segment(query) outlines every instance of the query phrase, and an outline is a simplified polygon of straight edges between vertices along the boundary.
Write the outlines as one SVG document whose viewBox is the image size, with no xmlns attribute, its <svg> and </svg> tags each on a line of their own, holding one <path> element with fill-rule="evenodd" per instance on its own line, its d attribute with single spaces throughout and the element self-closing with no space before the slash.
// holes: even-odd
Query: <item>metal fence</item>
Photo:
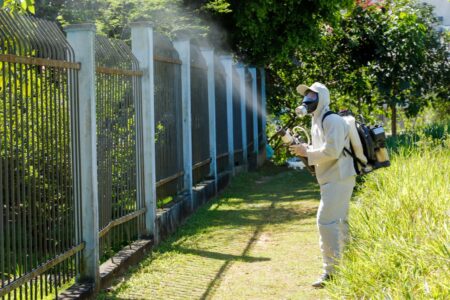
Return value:
<svg viewBox="0 0 450 300">
<path fill-rule="evenodd" d="M 193 184 L 196 184 L 209 175 L 210 165 L 211 159 L 209 149 L 209 129 L 208 106 L 207 73 L 207 67 L 205 62 L 199 49 L 195 44 L 191 44 L 191 50 L 190 48 L 191 58 L 191 109 L 192 143 L 193 180 Z"/>
<path fill-rule="evenodd" d="M 192 187 L 184 185 L 184 148 L 183 133 L 181 59 L 168 38 L 154 34 L 154 120 L 144 120 L 142 101 L 142 73 L 131 50 L 124 42 L 100 36 L 95 37 L 95 75 L 91 59 L 83 60 L 83 66 L 75 61 L 73 50 L 56 24 L 27 16 L 0 12 L 0 291 L 0 299 L 32 299 L 55 298 L 60 290 L 70 285 L 77 276 L 92 276 L 92 270 L 98 271 L 96 259 L 88 260 L 94 252 L 104 260 L 146 232 L 152 234 L 149 223 L 145 224 L 144 215 L 150 207 L 144 207 L 144 185 L 150 184 L 156 188 L 159 208 L 181 192 Z M 216 58 L 214 80 L 216 100 L 216 140 L 210 141 L 208 99 L 208 76 L 206 63 L 198 47 L 191 43 L 190 48 L 192 155 L 193 185 L 210 176 L 210 142 L 216 142 L 218 173 L 229 169 L 228 129 L 233 121 L 235 164 L 243 163 L 242 129 L 246 125 L 249 147 L 253 145 L 252 77 L 246 71 L 246 124 L 241 123 L 241 101 L 239 76 L 233 68 L 233 120 L 227 118 L 226 74 L 222 63 Z M 155 122 L 155 158 L 156 182 L 144 182 L 144 129 L 146 121 Z M 80 81 L 95 76 L 95 121 L 82 137 L 80 119 L 83 105 L 92 103 L 94 83 L 91 79 L 83 88 L 89 89 L 89 95 L 84 97 L 78 79 L 80 69 L 91 74 Z M 95 198 L 81 192 L 81 181 L 96 168 L 97 172 L 98 203 L 92 202 Z M 88 143 L 96 138 L 96 160 L 81 162 L 80 140 Z M 97 216 L 99 225 L 98 237 L 89 238 L 87 224 L 97 224 Z M 88 47 L 79 49 L 72 34 L 69 39 L 77 53 L 91 53 Z M 93 31 L 88 34 L 82 29 L 84 40 L 93 42 Z M 91 204 L 98 204 L 98 213 L 88 213 Z"/>
<path fill-rule="evenodd" d="M 246 101 L 246 119 L 247 139 L 247 143 L 248 155 L 252 154 L 255 150 L 254 145 L 253 112 L 252 108 L 253 106 L 253 98 L 252 87 L 253 81 L 250 72 L 246 71 L 245 74 L 245 79 L 246 85 L 245 89 Z"/>
<path fill-rule="evenodd" d="M 176 51 L 168 38 L 155 33 L 154 38 L 154 57 L 155 79 L 155 118 L 156 142 L 155 146 L 156 152 L 156 173 L 158 206 L 161 207 L 179 192 L 183 189 L 183 155 L 181 103 L 181 62 Z"/>
<path fill-rule="evenodd" d="M 261 71 L 257 68 L 256 67 L 257 81 L 256 79 L 257 95 L 257 109 L 256 107 L 257 113 L 258 134 L 258 149 L 260 149 L 264 147 L 265 146 L 265 142 L 263 140 L 263 134 L 262 130 L 263 126 L 262 102 L 261 87 Z"/>
<path fill-rule="evenodd" d="M 235 165 L 242 165 L 244 162 L 243 152 L 242 137 L 242 126 L 241 105 L 240 82 L 239 75 L 236 69 L 237 68 L 233 68 L 233 76 L 232 74 L 233 80 L 233 125 L 234 147 L 234 161 Z"/>
<path fill-rule="evenodd" d="M 100 241 L 100 256 L 106 258 L 137 238 L 144 229 L 143 216 L 145 209 L 143 201 L 139 194 L 142 189 L 142 182 L 137 181 L 142 152 L 142 140 L 136 133 L 136 120 L 140 119 L 137 115 L 141 113 L 139 104 L 141 95 L 140 78 L 142 72 L 138 71 L 138 63 L 132 54 L 130 48 L 122 41 L 110 39 L 97 35 L 95 49 L 96 71 L 96 94 L 97 146 L 98 189 Z"/>
<path fill-rule="evenodd" d="M 5 299 L 36 299 L 55 295 L 60 287 L 70 281 L 78 273 L 80 252 L 84 246 L 81 241 L 79 188 L 76 184 L 79 168 L 74 164 L 73 155 L 78 150 L 72 148 L 72 141 L 77 138 L 78 119 L 76 113 L 71 113 L 72 109 L 77 106 L 77 71 L 81 66 L 74 62 L 74 56 L 62 33 L 55 24 L 31 17 L 21 16 L 0 11 L 0 146 L 0 298 Z"/>
<path fill-rule="evenodd" d="M 227 129 L 228 128 L 227 113 L 226 76 L 224 69 L 221 62 L 219 58 L 215 57 L 215 93 L 216 129 L 217 172 L 222 173 L 228 169 L 229 158 L 228 147 L 228 138 Z"/>
</svg>

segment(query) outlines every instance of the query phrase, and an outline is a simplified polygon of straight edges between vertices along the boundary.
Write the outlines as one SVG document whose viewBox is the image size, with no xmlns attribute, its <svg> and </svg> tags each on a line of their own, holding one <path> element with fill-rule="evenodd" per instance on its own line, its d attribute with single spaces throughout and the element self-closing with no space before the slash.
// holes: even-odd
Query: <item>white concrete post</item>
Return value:
<svg viewBox="0 0 450 300">
<path fill-rule="evenodd" d="M 191 117 L 191 86 L 190 71 L 191 67 L 190 58 L 190 39 L 182 37 L 173 42 L 174 47 L 178 53 L 182 63 L 181 67 L 182 97 L 182 114 L 183 148 L 184 179 L 184 188 L 188 191 L 190 199 L 190 209 L 193 210 L 193 191 L 192 187 L 193 183 L 192 166 L 192 140 Z"/>
<path fill-rule="evenodd" d="M 89 282 L 93 284 L 94 290 L 98 290 L 99 286 L 99 227 L 98 192 L 97 169 L 97 161 L 96 112 L 95 43 L 95 35 L 96 29 L 94 24 L 81 24 L 64 27 L 67 34 L 67 39 L 74 51 L 76 61 L 81 63 L 81 68 L 78 73 L 79 83 L 78 89 L 79 101 L 79 105 L 73 109 L 78 109 L 79 123 L 79 145 L 74 145 L 74 149 L 79 149 L 79 154 L 76 150 L 74 159 L 80 167 L 81 186 L 81 197 L 82 239 L 85 244 L 82 257 L 80 276 L 80 281 Z"/>
<path fill-rule="evenodd" d="M 232 75 L 233 77 L 232 68 L 232 57 L 228 55 L 224 56 L 220 56 L 220 60 L 224 68 L 226 76 L 226 88 L 227 120 L 227 132 L 228 148 L 229 168 L 233 175 L 235 174 L 234 163 L 234 138 L 233 115 L 233 92 Z"/>
<path fill-rule="evenodd" d="M 258 111 L 257 100 L 258 102 L 257 95 L 257 79 L 256 68 L 252 67 L 249 70 L 249 71 L 252 77 L 252 101 L 253 123 L 253 136 L 254 148 L 256 156 L 258 156 L 259 147 L 258 140 Z"/>
<path fill-rule="evenodd" d="M 218 177 L 217 176 L 217 151 L 216 144 L 217 146 L 216 133 L 216 126 L 215 91 L 215 79 L 214 56 L 214 51 L 209 48 L 203 47 L 200 49 L 205 61 L 208 69 L 207 73 L 208 95 L 208 106 L 209 110 L 208 114 L 209 118 L 209 130 L 210 152 L 211 161 L 210 168 L 210 175 L 214 178 L 215 186 L 215 191 L 217 192 Z"/>
<path fill-rule="evenodd" d="M 239 73 L 240 86 L 240 90 L 241 112 L 241 122 L 243 155 L 244 164 L 247 165 L 248 163 L 248 156 L 247 139 L 246 116 L 246 89 L 245 70 L 245 66 L 238 64 L 237 69 L 238 75 Z"/>
<path fill-rule="evenodd" d="M 143 168 L 143 172 L 138 172 L 138 177 L 142 174 L 144 178 L 138 178 L 138 182 L 144 182 L 143 191 L 141 191 L 141 196 L 144 200 L 146 210 L 145 219 L 146 230 L 145 235 L 152 237 L 156 245 L 158 242 L 158 237 L 156 223 L 156 214 L 157 202 L 156 189 L 155 150 L 155 127 L 154 104 L 154 71 L 153 48 L 153 29 L 151 23 L 147 22 L 136 22 L 131 24 L 132 52 L 139 62 L 139 66 L 143 73 L 141 85 L 141 101 L 140 105 L 142 109 L 141 115 L 142 119 L 137 123 L 142 125 L 142 128 L 137 128 L 142 132 L 143 142 L 142 140 L 143 161 L 140 168 Z"/>
<path fill-rule="evenodd" d="M 267 143 L 266 123 L 267 119 L 266 90 L 266 83 L 265 72 L 264 68 L 260 68 L 261 76 L 261 98 L 262 106 L 261 104 L 262 122 L 262 130 L 264 145 L 268 144 Z"/>
</svg>

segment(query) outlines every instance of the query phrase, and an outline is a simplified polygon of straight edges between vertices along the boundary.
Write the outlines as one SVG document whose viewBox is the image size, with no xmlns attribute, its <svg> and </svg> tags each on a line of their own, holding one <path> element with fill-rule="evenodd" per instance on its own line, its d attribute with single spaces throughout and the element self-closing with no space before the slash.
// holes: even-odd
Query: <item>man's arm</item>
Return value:
<svg viewBox="0 0 450 300">
<path fill-rule="evenodd" d="M 310 165 L 316 165 L 321 164 L 325 162 L 336 160 L 339 158 L 342 152 L 345 145 L 345 121 L 337 119 L 339 116 L 330 115 L 323 124 L 325 137 L 325 143 L 322 147 L 315 149 L 308 147 L 307 152 L 308 161 Z"/>
</svg>

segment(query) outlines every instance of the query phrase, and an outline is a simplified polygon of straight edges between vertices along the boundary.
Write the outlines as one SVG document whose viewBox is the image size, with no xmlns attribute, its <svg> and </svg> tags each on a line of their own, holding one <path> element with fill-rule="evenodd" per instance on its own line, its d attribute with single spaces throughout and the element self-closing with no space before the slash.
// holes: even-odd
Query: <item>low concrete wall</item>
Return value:
<svg viewBox="0 0 450 300">
<path fill-rule="evenodd" d="M 223 190 L 229 183 L 231 179 L 232 175 L 230 171 L 226 171 L 218 174 L 218 185 L 217 183 L 218 191 L 219 191 Z M 236 171 L 236 168 L 235 169 Z"/>
<path fill-rule="evenodd" d="M 114 279 L 123 274 L 127 271 L 129 267 L 135 265 L 141 261 L 152 248 L 153 244 L 152 240 L 138 240 L 124 248 L 100 266 L 100 284 L 99 289 L 103 289 L 107 288 L 112 284 Z M 76 283 L 58 296 L 57 300 L 80 299 L 96 299 L 96 292 L 91 284 Z"/>
<path fill-rule="evenodd" d="M 125 247 L 111 258 L 100 266 L 100 289 L 108 288 L 116 277 L 127 271 L 129 267 L 136 264 L 144 258 L 147 253 L 151 251 L 152 247 L 155 246 L 151 240 L 138 240 Z M 187 217 L 193 213 L 190 209 L 189 197 L 189 193 L 182 193 L 167 207 L 158 210 L 157 215 L 157 222 L 159 237 L 159 241 L 163 240 L 175 232 L 180 225 L 184 222 Z M 207 180 L 193 187 L 193 203 L 194 211 L 215 196 L 215 187 L 214 180 Z M 96 293 L 91 285 L 77 283 L 63 293 L 59 295 L 58 299 L 95 299 Z M 221 176 L 225 188 L 231 178 L 231 174 L 228 173 Z"/>
<path fill-rule="evenodd" d="M 166 238 L 175 231 L 182 224 L 186 217 L 191 214 L 189 202 L 189 195 L 186 193 L 179 196 L 167 207 L 158 210 L 157 215 L 157 222 L 159 237 L 158 241 L 160 241 Z M 193 187 L 193 203 L 194 211 L 210 199 L 215 196 L 215 188 L 213 180 L 206 180 Z"/>
<path fill-rule="evenodd" d="M 144 258 L 149 251 L 155 246 L 152 240 L 139 240 L 125 247 L 113 257 L 100 266 L 100 271 L 101 281 L 100 288 L 103 289 L 109 287 L 115 278 L 127 271 L 129 267 L 136 264 Z M 177 230 L 183 223 L 187 217 L 193 213 L 190 209 L 190 204 L 189 193 L 183 193 L 178 196 L 166 207 L 157 211 L 158 241 L 164 240 Z M 214 180 L 206 180 L 193 187 L 193 203 L 194 211 L 216 195 Z M 58 299 L 95 299 L 96 294 L 91 285 L 76 284 L 70 288 L 59 296 Z M 218 173 L 218 191 L 223 190 L 230 182 L 232 175 L 230 171 Z M 247 172 L 248 168 L 247 164 L 235 167 L 235 173 Z M 258 160 L 255 154 L 252 155 L 253 166 L 256 170 Z"/>
</svg>

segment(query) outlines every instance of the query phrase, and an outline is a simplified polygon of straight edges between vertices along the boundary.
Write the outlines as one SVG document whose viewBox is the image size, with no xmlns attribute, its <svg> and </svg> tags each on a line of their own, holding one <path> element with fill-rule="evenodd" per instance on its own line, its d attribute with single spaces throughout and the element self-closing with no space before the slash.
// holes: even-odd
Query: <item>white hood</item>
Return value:
<svg viewBox="0 0 450 300">
<path fill-rule="evenodd" d="M 305 96 L 308 90 L 315 92 L 319 95 L 319 100 L 318 105 L 316 109 L 313 113 L 313 116 L 316 118 L 321 115 L 325 112 L 329 110 L 330 99 L 330 95 L 329 91 L 325 85 L 321 83 L 317 82 L 315 82 L 310 86 L 304 85 L 302 84 L 297 87 L 297 92 L 303 96 Z"/>
<path fill-rule="evenodd" d="M 320 185 L 330 182 L 340 181 L 356 174 L 353 164 L 353 160 L 351 156 L 347 155 L 343 155 L 343 151 L 344 147 L 350 148 L 350 142 L 348 137 L 349 127 L 342 117 L 335 114 L 330 115 L 327 119 L 326 124 L 322 124 L 322 119 L 325 112 L 329 111 L 330 99 L 330 93 L 326 86 L 316 81 L 312 86 L 301 85 L 297 87 L 297 91 L 303 95 L 309 90 L 316 92 L 319 96 L 318 104 L 316 109 L 313 113 L 311 131 L 311 137 L 312 143 L 308 148 L 307 153 L 308 159 L 308 163 L 315 166 L 317 179 Z"/>
<path fill-rule="evenodd" d="M 313 116 L 317 118 L 317 117 L 321 115 L 325 112 L 329 110 L 330 98 L 330 94 L 328 89 L 324 84 L 317 82 L 316 82 L 312 85 L 311 85 L 309 89 L 319 94 L 319 100 L 318 105 L 316 109 L 313 113 Z"/>
</svg>

